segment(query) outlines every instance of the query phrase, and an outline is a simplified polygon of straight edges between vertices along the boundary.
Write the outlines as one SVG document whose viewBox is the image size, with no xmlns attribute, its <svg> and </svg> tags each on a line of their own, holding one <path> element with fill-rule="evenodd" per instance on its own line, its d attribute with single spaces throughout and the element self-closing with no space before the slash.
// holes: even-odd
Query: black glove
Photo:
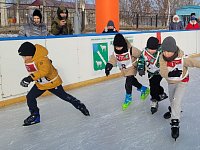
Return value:
<svg viewBox="0 0 200 150">
<path fill-rule="evenodd" d="M 143 70 L 139 70 L 138 72 L 140 76 L 141 76 L 145 75 L 145 71 Z"/>
<path fill-rule="evenodd" d="M 181 73 L 182 75 L 182 70 L 178 70 L 178 68 L 177 68 L 172 71 L 168 73 L 168 77 L 180 77 Z"/>
<path fill-rule="evenodd" d="M 107 63 L 105 67 L 105 73 L 107 77 L 110 73 L 111 68 L 112 70 L 113 65 L 109 63 Z"/>
<path fill-rule="evenodd" d="M 24 87 L 28 87 L 28 86 L 30 83 L 31 82 L 34 80 L 30 77 L 32 76 L 28 76 L 28 77 L 23 78 L 21 82 L 20 81 L 20 85 Z"/>
</svg>

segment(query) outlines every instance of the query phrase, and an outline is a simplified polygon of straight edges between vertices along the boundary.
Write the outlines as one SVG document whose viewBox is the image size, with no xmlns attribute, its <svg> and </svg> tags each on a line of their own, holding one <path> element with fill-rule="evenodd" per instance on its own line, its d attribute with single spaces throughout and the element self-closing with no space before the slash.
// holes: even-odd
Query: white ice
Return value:
<svg viewBox="0 0 200 150">
<path fill-rule="evenodd" d="M 22 126 L 24 120 L 29 114 L 28 109 L 25 103 L 23 103 L 0 109 L 0 149 L 3 150 L 87 150 L 200 150 L 200 83 L 200 70 L 196 68 L 189 69 L 190 72 L 190 80 L 183 100 L 182 107 L 183 112 L 180 124 L 180 136 L 176 142 L 171 137 L 170 120 L 164 120 L 163 115 L 167 110 L 170 101 L 167 99 L 159 103 L 159 111 L 153 115 L 150 112 L 150 104 L 149 97 L 147 101 L 143 102 L 139 100 L 139 92 L 133 87 L 133 103 L 126 111 L 122 111 L 121 107 L 124 97 L 125 92 L 124 87 L 125 78 L 120 78 L 107 81 L 74 90 L 68 91 L 68 92 L 84 102 L 90 111 L 91 116 L 87 117 L 74 108 L 71 104 L 61 100 L 58 97 L 54 96 L 43 97 L 38 100 L 38 105 L 40 109 L 41 117 L 41 123 L 26 127 Z M 145 85 L 148 85 L 148 81 L 146 76 L 142 78 L 137 76 L 138 80 Z M 167 82 L 163 79 L 162 84 L 167 93 Z"/>
</svg>

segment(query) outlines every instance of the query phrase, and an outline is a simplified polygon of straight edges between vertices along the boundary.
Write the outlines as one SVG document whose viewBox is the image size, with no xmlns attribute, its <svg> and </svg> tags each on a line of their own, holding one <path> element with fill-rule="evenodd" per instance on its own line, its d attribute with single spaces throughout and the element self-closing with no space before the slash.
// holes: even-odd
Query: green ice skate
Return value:
<svg viewBox="0 0 200 150">
<path fill-rule="evenodd" d="M 123 111 L 127 109 L 132 102 L 132 94 L 126 94 L 126 96 L 123 104 L 122 105 L 122 109 Z"/>
<path fill-rule="evenodd" d="M 150 89 L 148 87 L 142 86 L 142 88 L 138 90 L 142 93 L 141 94 L 140 98 L 142 101 L 146 100 L 146 99 L 150 93 Z"/>
</svg>

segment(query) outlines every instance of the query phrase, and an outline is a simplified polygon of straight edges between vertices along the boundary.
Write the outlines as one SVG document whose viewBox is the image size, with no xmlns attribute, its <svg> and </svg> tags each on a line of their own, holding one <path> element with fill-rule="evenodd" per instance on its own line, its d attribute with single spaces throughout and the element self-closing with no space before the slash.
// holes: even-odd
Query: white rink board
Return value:
<svg viewBox="0 0 200 150">
<path fill-rule="evenodd" d="M 77 43 L 76 36 L 74 39 L 74 37 L 72 38 L 68 38 L 50 39 L 46 39 L 47 48 L 49 51 L 49 57 L 52 61 L 53 64 L 56 68 L 61 76 L 61 77 L 63 81 L 63 85 L 65 85 L 77 82 L 79 79 L 78 80 L 79 68 L 79 63 L 77 55 L 78 50 L 77 49 Z"/>
<path fill-rule="evenodd" d="M 2 92 L 1 90 L 2 95 L 1 99 L 7 98 L 20 95 L 27 92 L 31 86 L 28 88 L 24 88 L 19 85 L 20 81 L 26 76 L 28 76 L 23 60 L 18 54 L 18 49 L 22 43 L 28 41 L 33 43 L 34 44 L 40 44 L 44 46 L 45 46 L 45 40 L 43 39 L 37 40 L 33 39 L 35 40 L 30 40 L 10 41 L 0 41 L 0 52 L 1 60 L 0 58 L 1 69 L 0 67 L 1 73 L 1 82 L 2 80 L 1 88 Z"/>
<path fill-rule="evenodd" d="M 142 33 L 140 34 L 134 34 L 132 35 L 134 40 L 133 41 L 133 46 L 137 47 L 138 49 L 142 50 L 146 47 L 146 43 L 149 37 L 153 36 L 156 37 L 156 33 Z"/>
<path fill-rule="evenodd" d="M 197 38 L 197 32 L 199 35 L 200 31 L 196 32 L 198 31 L 187 31 L 185 32 L 166 32 L 162 33 L 162 41 L 165 37 L 170 36 L 171 36 L 175 38 L 176 39 L 176 43 L 179 48 L 184 51 L 185 54 L 189 54 L 198 53 L 200 52 L 198 46 L 197 48 L 197 44 L 199 40 L 199 38 Z"/>
<path fill-rule="evenodd" d="M 95 71 L 93 67 L 93 44 L 98 43 L 107 43 L 108 47 L 108 55 L 111 55 L 113 51 L 113 47 L 112 43 L 114 35 L 107 35 L 103 34 L 99 35 L 93 34 L 95 35 L 79 35 L 58 37 L 54 36 L 43 38 L 38 37 L 33 39 L 17 38 L 12 38 L 12 41 L 8 38 L 4 39 L 0 39 L 0 78 L 0 101 L 12 98 L 26 94 L 29 88 L 24 88 L 19 85 L 22 78 L 28 76 L 22 60 L 19 56 L 17 52 L 18 48 L 23 42 L 28 41 L 40 44 L 44 46 L 48 49 L 49 53 L 49 58 L 53 60 L 53 65 L 57 68 L 60 75 L 63 81 L 63 85 L 71 84 L 96 78 L 105 76 L 104 69 Z M 161 32 L 161 41 L 167 36 L 173 36 L 176 40 L 179 47 L 187 54 L 200 53 L 200 46 L 198 41 L 200 41 L 200 31 L 193 31 L 167 32 L 157 31 L 157 32 Z M 147 39 L 151 36 L 156 36 L 156 32 L 138 32 L 122 33 L 133 45 L 141 50 L 146 46 Z M 114 67 L 110 74 L 119 72 L 118 68 Z"/>
</svg>

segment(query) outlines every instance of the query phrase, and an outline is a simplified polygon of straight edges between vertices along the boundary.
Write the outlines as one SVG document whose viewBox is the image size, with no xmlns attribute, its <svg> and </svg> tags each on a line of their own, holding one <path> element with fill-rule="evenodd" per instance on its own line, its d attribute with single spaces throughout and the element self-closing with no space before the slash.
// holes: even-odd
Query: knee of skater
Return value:
<svg viewBox="0 0 200 150">
<path fill-rule="evenodd" d="M 27 94 L 26 97 L 27 100 L 31 98 L 31 95 L 29 94 Z"/>
<path fill-rule="evenodd" d="M 26 96 L 27 101 L 34 99 L 35 99 L 37 98 L 33 95 L 28 93 Z"/>
</svg>

